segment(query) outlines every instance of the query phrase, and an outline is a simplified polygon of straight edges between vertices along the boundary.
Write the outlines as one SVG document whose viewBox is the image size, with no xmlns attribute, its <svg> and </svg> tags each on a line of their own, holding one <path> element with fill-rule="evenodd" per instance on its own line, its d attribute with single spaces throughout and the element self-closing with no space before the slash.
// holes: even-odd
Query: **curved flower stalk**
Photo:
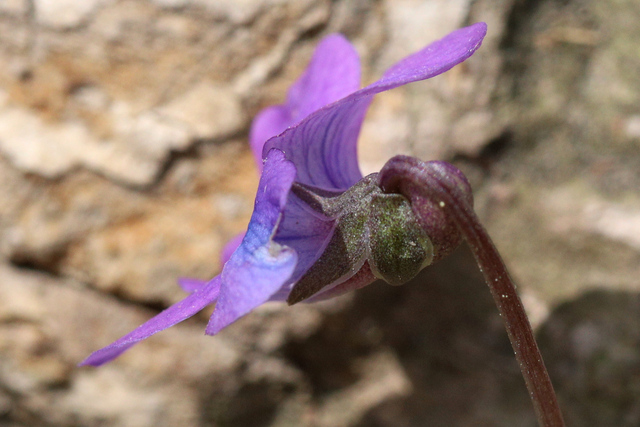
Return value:
<svg viewBox="0 0 640 427">
<path fill-rule="evenodd" d="M 359 90 L 360 71 L 358 57 L 352 46 L 340 35 L 330 35 L 320 43 L 305 73 L 290 89 L 285 104 L 269 108 L 260 113 L 254 121 L 250 137 L 252 150 L 261 160 L 258 164 L 262 171 L 253 213 L 246 233 L 240 243 L 228 248 L 229 257 L 219 275 L 207 282 L 184 278 L 179 283 L 190 295 L 110 345 L 91 354 L 81 365 L 98 366 L 112 360 L 138 342 L 192 316 L 209 304 L 217 303 L 205 332 L 212 336 L 266 301 L 285 301 L 290 303 L 328 298 L 367 285 L 379 277 L 392 281 L 410 278 L 417 268 L 443 256 L 451 247 L 430 247 L 416 229 L 408 237 L 417 239 L 418 250 L 403 253 L 402 271 L 389 271 L 395 266 L 383 257 L 385 250 L 371 250 L 358 242 L 353 227 L 372 237 L 372 242 L 390 240 L 398 247 L 393 230 L 402 230 L 392 220 L 395 216 L 384 213 L 386 208 L 408 213 L 407 205 L 396 197 L 389 198 L 370 188 L 361 189 L 368 199 L 380 208 L 375 215 L 388 226 L 379 229 L 369 220 L 362 203 L 355 209 L 350 208 L 360 195 L 347 191 L 363 179 L 357 161 L 357 139 L 367 108 L 375 94 L 407 84 L 439 75 L 468 58 L 479 48 L 486 33 L 486 24 L 478 23 L 452 33 L 392 66 L 378 81 Z"/>
<path fill-rule="evenodd" d="M 557 399 L 522 303 L 504 263 L 487 232 L 479 221 L 474 211 L 469 184 L 462 172 L 449 163 L 437 161 L 424 162 L 407 156 L 396 156 L 387 162 L 378 175 L 378 183 L 382 191 L 393 194 L 401 194 L 411 200 L 411 207 L 424 230 L 449 230 L 449 235 L 460 235 L 466 240 L 479 266 L 505 324 L 507 332 L 531 398 L 540 425 L 546 427 L 563 427 L 564 423 Z"/>
</svg>

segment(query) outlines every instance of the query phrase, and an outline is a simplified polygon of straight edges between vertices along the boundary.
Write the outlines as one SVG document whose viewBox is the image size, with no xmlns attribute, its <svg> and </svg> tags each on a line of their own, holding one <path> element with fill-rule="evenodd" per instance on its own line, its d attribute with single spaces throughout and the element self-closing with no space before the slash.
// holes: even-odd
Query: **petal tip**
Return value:
<svg viewBox="0 0 640 427">
<path fill-rule="evenodd" d="M 480 46 L 483 40 L 486 35 L 488 30 L 488 25 L 484 22 L 478 22 L 467 27 L 467 28 L 478 40 L 476 45 L 473 50 L 477 50 Z"/>
<path fill-rule="evenodd" d="M 210 321 L 205 330 L 205 335 L 212 336 L 216 335 L 225 327 L 219 327 L 219 325 L 215 324 L 215 325 Z"/>
<path fill-rule="evenodd" d="M 323 37 L 319 44 L 317 48 L 324 48 L 338 46 L 347 46 L 351 49 L 353 46 L 349 40 L 341 33 L 332 33 Z"/>
<path fill-rule="evenodd" d="M 79 367 L 90 366 L 94 367 L 98 367 L 112 360 L 120 354 L 120 352 L 111 357 L 103 355 L 103 351 L 99 350 L 90 355 L 81 362 L 76 365 Z"/>
<path fill-rule="evenodd" d="M 468 27 L 473 29 L 478 30 L 483 33 L 486 34 L 488 27 L 486 23 L 481 21 L 473 24 Z"/>
</svg>

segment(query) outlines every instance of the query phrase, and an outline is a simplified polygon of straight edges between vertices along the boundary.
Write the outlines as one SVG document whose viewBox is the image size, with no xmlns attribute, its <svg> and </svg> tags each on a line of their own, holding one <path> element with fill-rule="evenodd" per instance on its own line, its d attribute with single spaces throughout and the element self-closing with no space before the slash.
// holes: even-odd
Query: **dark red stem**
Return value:
<svg viewBox="0 0 640 427">
<path fill-rule="evenodd" d="M 489 287 L 504 323 L 532 401 L 540 426 L 549 427 L 560 427 L 565 426 L 553 387 L 534 336 L 524 308 L 502 259 L 485 229 L 480 223 L 473 209 L 469 196 L 466 192 L 468 184 L 462 173 L 450 164 L 443 162 L 422 162 L 417 159 L 405 156 L 396 156 L 387 163 L 380 173 L 379 180 L 381 188 L 388 192 L 399 192 L 410 199 L 417 215 L 423 217 L 425 222 L 433 222 L 434 212 L 433 208 L 439 209 L 441 214 L 455 225 L 469 245 Z"/>
</svg>

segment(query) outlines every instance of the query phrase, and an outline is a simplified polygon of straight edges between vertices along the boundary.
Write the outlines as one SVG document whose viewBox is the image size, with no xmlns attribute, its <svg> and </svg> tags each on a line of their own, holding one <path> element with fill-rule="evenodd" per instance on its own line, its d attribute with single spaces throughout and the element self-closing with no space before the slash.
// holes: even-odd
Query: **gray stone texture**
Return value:
<svg viewBox="0 0 640 427">
<path fill-rule="evenodd" d="M 98 369 L 75 367 L 89 352 L 109 343 L 183 296 L 175 282 L 178 276 L 210 277 L 220 272 L 219 254 L 225 242 L 247 225 L 258 177 L 246 140 L 251 119 L 262 107 L 283 101 L 287 88 L 303 70 L 317 42 L 327 33 L 342 32 L 354 43 L 363 61 L 363 81 L 372 82 L 393 62 L 458 27 L 482 20 L 490 26 L 484 45 L 472 59 L 440 77 L 380 95 L 371 106 L 360 140 L 362 172 L 376 172 L 394 153 L 451 161 L 466 173 L 474 188 L 477 210 L 509 266 L 537 331 L 570 426 L 640 426 L 640 41 L 640 3 L 635 0 L 375 0 L 0 0 L 0 426 L 311 426 L 316 427 L 421 426 L 535 426 L 533 412 L 500 319 L 470 254 L 464 247 L 405 286 L 394 288 L 379 282 L 344 298 L 313 305 L 265 305 L 212 339 L 203 333 L 209 311 L 147 340 L 111 364 Z"/>
</svg>

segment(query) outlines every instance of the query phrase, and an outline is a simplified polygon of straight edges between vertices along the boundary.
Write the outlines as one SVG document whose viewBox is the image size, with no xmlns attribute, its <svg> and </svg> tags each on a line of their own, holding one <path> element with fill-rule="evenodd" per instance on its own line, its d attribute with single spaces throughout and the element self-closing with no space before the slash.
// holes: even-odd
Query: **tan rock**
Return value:
<svg viewBox="0 0 640 427">
<path fill-rule="evenodd" d="M 144 342 L 104 369 L 75 368 L 75 364 L 90 352 L 123 335 L 184 295 L 174 281 L 183 274 L 208 279 L 220 271 L 218 255 L 225 242 L 247 226 L 258 178 L 246 140 L 251 116 L 267 105 L 282 102 L 288 88 L 304 68 L 319 38 L 333 31 L 345 33 L 363 57 L 363 84 L 373 81 L 395 61 L 461 25 L 482 20 L 490 24 L 482 49 L 469 61 L 438 78 L 381 95 L 372 106 L 360 139 L 362 170 L 373 173 L 391 156 L 399 153 L 455 161 L 472 180 L 477 209 L 514 275 L 536 327 L 558 330 L 558 304 L 575 302 L 590 288 L 634 302 L 640 273 L 638 131 L 638 2 L 537 2 L 535 8 L 510 0 L 299 1 L 295 0 L 90 0 L 0 0 L 0 421 L 8 425 L 159 426 L 241 425 L 288 426 L 505 425 L 532 424 L 532 412 L 498 318 L 470 256 L 463 251 L 427 271 L 424 281 L 392 290 L 378 285 L 338 300 L 314 305 L 267 304 L 213 338 L 203 336 L 208 311 Z M 613 333 L 594 334 L 579 332 L 582 353 L 621 348 L 624 362 L 607 358 L 607 372 L 633 372 L 633 346 L 620 345 Z M 573 404 L 584 371 L 561 377 L 562 401 L 578 412 L 584 407 L 603 408 L 602 402 Z M 632 376 L 620 374 L 630 384 L 618 392 L 628 425 L 636 425 Z M 633 304 L 619 305 L 618 322 L 635 320 Z M 590 382 L 590 390 L 610 390 L 608 373 Z M 603 412 L 603 425 L 625 425 L 611 412 Z M 561 373 L 577 368 L 550 360 Z M 577 311 L 588 327 L 591 310 Z"/>
<path fill-rule="evenodd" d="M 243 116 L 239 99 L 229 87 L 202 82 L 188 90 L 183 95 L 160 108 L 160 113 L 168 118 L 185 123 L 192 131 L 191 138 L 204 139 L 215 139 L 238 132 L 243 124 Z"/>
<path fill-rule="evenodd" d="M 109 0 L 88 0 L 79 2 L 74 0 L 34 0 L 34 6 L 36 18 L 39 23 L 58 29 L 67 29 L 75 27 L 82 23 L 92 14 L 96 12 L 96 9 Z"/>
</svg>

